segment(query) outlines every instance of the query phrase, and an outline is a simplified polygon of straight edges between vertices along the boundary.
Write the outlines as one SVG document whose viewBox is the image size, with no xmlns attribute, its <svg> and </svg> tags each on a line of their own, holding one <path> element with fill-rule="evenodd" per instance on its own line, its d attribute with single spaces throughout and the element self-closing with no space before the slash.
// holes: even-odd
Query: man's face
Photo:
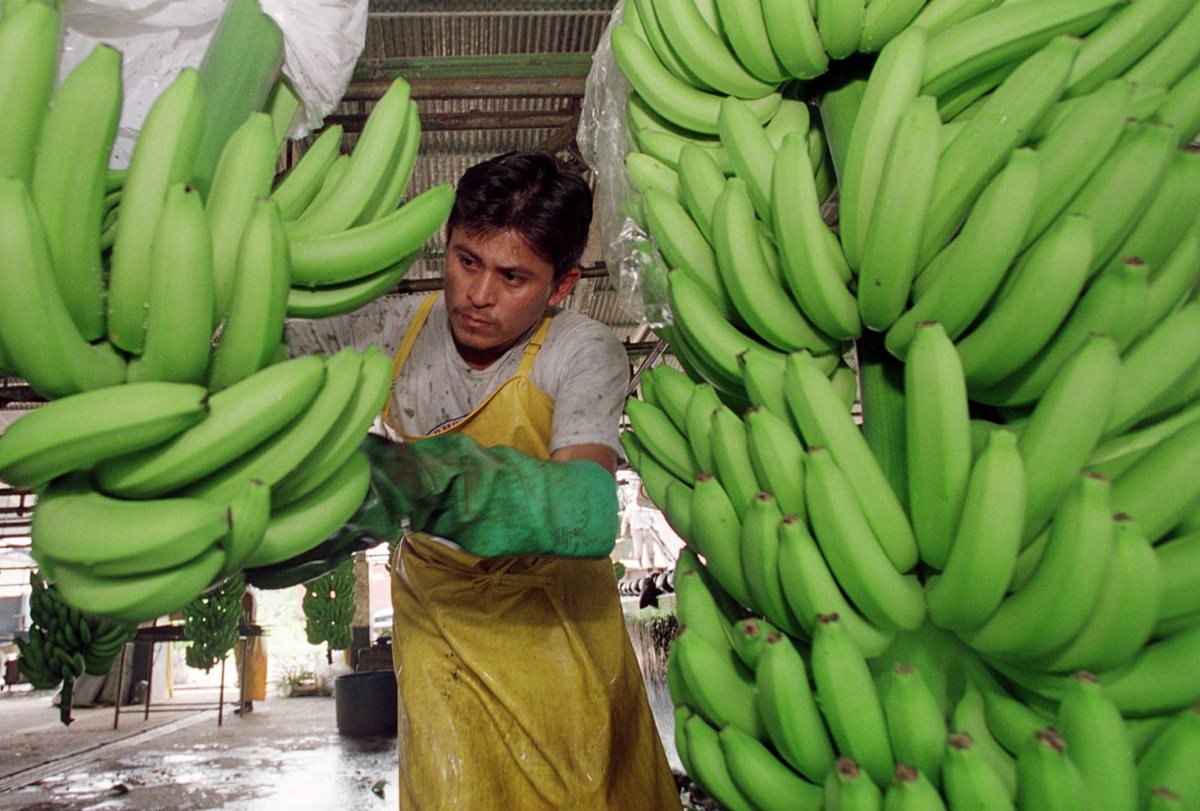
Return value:
<svg viewBox="0 0 1200 811">
<path fill-rule="evenodd" d="M 459 352 L 472 368 L 484 368 L 502 355 L 539 319 L 546 307 L 556 305 L 566 297 L 580 275 L 575 267 L 556 282 L 553 277 L 553 266 L 531 249 L 523 237 L 511 229 L 475 235 L 457 229 L 450 234 L 447 250 L 445 296 L 452 334 Z"/>
</svg>

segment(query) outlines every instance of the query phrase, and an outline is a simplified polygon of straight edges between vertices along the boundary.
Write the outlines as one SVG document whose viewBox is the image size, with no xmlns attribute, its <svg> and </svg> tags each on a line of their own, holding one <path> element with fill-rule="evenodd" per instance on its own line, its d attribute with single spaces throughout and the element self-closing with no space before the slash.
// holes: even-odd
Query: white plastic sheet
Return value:
<svg viewBox="0 0 1200 811">
<path fill-rule="evenodd" d="M 106 43 L 121 51 L 125 97 L 120 124 L 109 166 L 124 169 L 148 108 L 182 68 L 199 66 L 227 0 L 66 0 L 64 40 L 60 64 L 60 79 L 85 57 L 97 43 Z M 345 92 L 366 39 L 367 0 L 259 0 L 263 11 L 274 19 L 283 32 L 285 47 L 284 74 L 290 79 L 302 103 L 289 136 L 301 138 L 320 125 Z"/>
</svg>

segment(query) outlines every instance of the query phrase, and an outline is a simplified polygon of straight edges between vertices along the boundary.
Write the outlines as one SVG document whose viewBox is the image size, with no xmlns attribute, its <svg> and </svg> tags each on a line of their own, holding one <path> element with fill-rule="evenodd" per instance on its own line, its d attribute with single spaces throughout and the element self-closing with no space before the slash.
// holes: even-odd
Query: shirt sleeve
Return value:
<svg viewBox="0 0 1200 811">
<path fill-rule="evenodd" d="M 608 446 L 623 460 L 623 455 L 618 438 L 625 393 L 629 380 L 628 358 L 620 341 L 605 325 L 581 316 L 562 324 L 561 344 L 555 347 L 554 357 L 556 385 L 548 393 L 556 400 L 550 446 L 550 452 L 573 445 L 597 443 Z"/>
</svg>

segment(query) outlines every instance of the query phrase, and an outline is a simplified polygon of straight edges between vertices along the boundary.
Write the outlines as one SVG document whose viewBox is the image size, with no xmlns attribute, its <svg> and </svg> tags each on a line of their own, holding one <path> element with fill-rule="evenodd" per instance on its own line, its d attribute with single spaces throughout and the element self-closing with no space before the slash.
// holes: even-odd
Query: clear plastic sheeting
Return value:
<svg viewBox="0 0 1200 811">
<path fill-rule="evenodd" d="M 60 80 L 100 42 L 121 50 L 124 100 L 119 129 L 109 163 L 114 170 L 126 167 L 141 124 L 151 104 L 182 69 L 199 65 L 224 9 L 227 0 L 66 0 L 63 48 L 59 69 Z M 365 45 L 367 0 L 260 0 L 260 6 L 282 29 L 285 46 L 284 74 L 290 79 L 303 105 L 289 135 L 298 139 L 320 126 L 325 116 L 333 111 L 347 88 L 357 60 Z"/>
<path fill-rule="evenodd" d="M 586 83 L 577 140 L 582 155 L 597 174 L 596 212 L 599 217 L 603 256 L 621 298 L 622 309 L 654 329 L 672 322 L 667 298 L 666 270 L 651 238 L 628 212 L 639 198 L 626 176 L 625 159 L 631 147 L 626 114 L 629 85 L 616 63 L 611 47 L 611 29 L 623 20 L 624 0 L 619 1 L 597 47 Z"/>
</svg>

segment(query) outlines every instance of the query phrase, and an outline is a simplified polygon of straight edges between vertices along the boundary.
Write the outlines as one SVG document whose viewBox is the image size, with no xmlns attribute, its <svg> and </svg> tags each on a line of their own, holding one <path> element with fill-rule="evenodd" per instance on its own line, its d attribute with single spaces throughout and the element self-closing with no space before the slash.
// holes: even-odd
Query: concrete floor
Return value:
<svg viewBox="0 0 1200 811">
<path fill-rule="evenodd" d="M 395 737 L 346 737 L 338 732 L 334 697 L 268 697 L 244 717 L 232 714 L 237 688 L 225 692 L 227 702 L 221 725 L 217 725 L 217 688 L 176 687 L 173 698 L 154 702 L 147 718 L 139 705 L 123 707 L 114 731 L 114 707 L 74 708 L 72 725 L 62 726 L 52 691 L 0 691 L 0 811 L 113 811 L 128 809 L 196 809 L 273 810 L 390 809 L 396 808 L 397 758 Z M 666 642 L 674 630 L 671 594 L 664 601 L 666 610 L 636 609 L 637 600 L 626 598 L 628 615 L 638 614 L 640 621 L 627 623 L 646 678 L 647 689 L 668 757 L 685 786 L 684 797 L 689 808 L 713 808 L 685 779 L 674 748 L 671 699 L 665 683 Z"/>
<path fill-rule="evenodd" d="M 395 808 L 396 739 L 388 737 L 350 738 L 337 733 L 335 703 L 332 697 L 268 698 L 243 718 L 226 712 L 221 726 L 217 725 L 216 690 L 179 690 L 172 699 L 155 703 L 147 720 L 139 708 L 122 708 L 119 730 L 113 730 L 113 707 L 74 710 L 75 721 L 69 728 L 60 725 L 50 692 L 0 693 L 0 811 L 71 811 L 87 809 L 274 809 L 304 810 Z M 208 702 L 215 708 L 167 711 L 173 704 Z"/>
</svg>

